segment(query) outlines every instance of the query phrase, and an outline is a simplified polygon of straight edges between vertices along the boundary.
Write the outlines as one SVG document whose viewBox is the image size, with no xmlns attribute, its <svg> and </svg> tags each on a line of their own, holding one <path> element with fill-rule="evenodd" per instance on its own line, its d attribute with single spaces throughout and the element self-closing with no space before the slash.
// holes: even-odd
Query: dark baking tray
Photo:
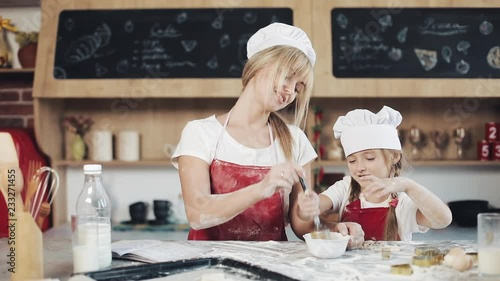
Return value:
<svg viewBox="0 0 500 281">
<path fill-rule="evenodd" d="M 193 259 L 177 261 L 122 267 L 106 270 L 83 273 L 87 276 L 99 281 L 136 280 L 144 280 L 163 277 L 191 271 L 214 268 L 221 269 L 225 272 L 238 275 L 253 280 L 270 280 L 293 281 L 298 281 L 298 280 L 248 263 L 226 258 L 202 258 L 198 259 Z"/>
</svg>

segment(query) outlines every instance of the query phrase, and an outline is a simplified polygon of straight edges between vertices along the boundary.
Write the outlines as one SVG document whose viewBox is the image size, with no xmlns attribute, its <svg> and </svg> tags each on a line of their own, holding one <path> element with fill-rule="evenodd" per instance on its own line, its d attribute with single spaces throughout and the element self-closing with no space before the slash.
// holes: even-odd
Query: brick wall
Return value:
<svg viewBox="0 0 500 281">
<path fill-rule="evenodd" d="M 14 85 L 17 87 L 6 87 L 5 83 L 0 83 L 0 128 L 33 128 L 33 104 L 31 83 L 26 83 L 26 85 Z"/>
</svg>

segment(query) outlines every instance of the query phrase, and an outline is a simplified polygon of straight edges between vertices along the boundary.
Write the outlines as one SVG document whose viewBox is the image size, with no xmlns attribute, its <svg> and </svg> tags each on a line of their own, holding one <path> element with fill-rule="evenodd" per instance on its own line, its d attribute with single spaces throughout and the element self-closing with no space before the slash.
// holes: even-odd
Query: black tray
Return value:
<svg viewBox="0 0 500 281">
<path fill-rule="evenodd" d="M 101 281 L 130 280 L 143 280 L 164 277 L 191 271 L 214 268 L 221 269 L 225 272 L 235 274 L 253 280 L 270 280 L 293 281 L 298 281 L 298 280 L 251 264 L 226 258 L 202 258 L 195 259 L 139 265 L 124 267 L 101 271 L 88 272 L 83 274 L 96 280 Z"/>
</svg>

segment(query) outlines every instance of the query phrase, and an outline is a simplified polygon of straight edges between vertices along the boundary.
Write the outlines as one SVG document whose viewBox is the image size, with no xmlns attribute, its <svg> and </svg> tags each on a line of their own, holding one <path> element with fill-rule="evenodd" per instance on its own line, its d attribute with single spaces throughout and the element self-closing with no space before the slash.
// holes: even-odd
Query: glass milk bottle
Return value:
<svg viewBox="0 0 500 281">
<path fill-rule="evenodd" d="M 83 188 L 77 200 L 76 209 L 77 216 L 89 218 L 84 222 L 88 225 L 95 224 L 97 231 L 98 254 L 99 258 L 99 270 L 108 267 L 111 263 L 111 205 L 110 200 L 103 186 L 101 177 L 102 171 L 102 166 L 97 164 L 88 164 L 83 166 L 85 177 Z M 85 240 L 86 233 L 79 233 L 80 240 Z M 89 237 L 89 242 L 93 239 Z"/>
<path fill-rule="evenodd" d="M 500 280 L 500 213 L 480 213 L 477 218 L 478 220 L 478 270 L 481 275 L 492 277 L 492 280 Z"/>
</svg>

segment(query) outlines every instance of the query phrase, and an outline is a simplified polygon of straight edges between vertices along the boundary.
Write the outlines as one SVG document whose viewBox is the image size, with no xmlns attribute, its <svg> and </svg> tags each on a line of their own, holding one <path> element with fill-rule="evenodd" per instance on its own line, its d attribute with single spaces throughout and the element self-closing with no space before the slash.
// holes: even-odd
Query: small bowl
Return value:
<svg viewBox="0 0 500 281">
<path fill-rule="evenodd" d="M 349 234 L 344 236 L 337 232 L 330 232 L 330 239 L 316 239 L 312 238 L 310 233 L 306 234 L 303 236 L 306 242 L 309 252 L 313 255 L 318 258 L 327 259 L 332 258 L 336 258 L 342 255 L 346 250 L 350 238 Z"/>
</svg>

